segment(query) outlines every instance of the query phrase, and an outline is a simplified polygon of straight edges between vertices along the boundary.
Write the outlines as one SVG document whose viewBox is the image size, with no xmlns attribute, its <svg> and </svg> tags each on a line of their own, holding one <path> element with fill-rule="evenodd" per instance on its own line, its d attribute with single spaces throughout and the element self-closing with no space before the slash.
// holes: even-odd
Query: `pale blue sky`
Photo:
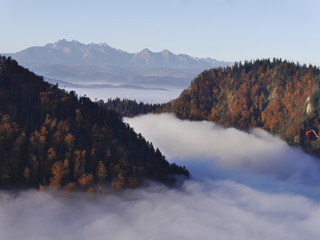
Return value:
<svg viewBox="0 0 320 240">
<path fill-rule="evenodd" d="M 68 40 L 77 40 L 84 43 L 95 43 L 106 42 L 111 46 L 130 52 L 137 52 L 145 48 L 157 52 L 166 48 L 175 53 L 184 53 L 199 57 L 211 57 L 220 60 L 236 61 L 271 57 L 278 57 L 303 63 L 310 63 L 320 66 L 320 0 L 92 0 L 88 1 L 80 0 L 0 0 L 1 31 L 0 40 L 0 52 L 5 53 L 18 51 L 30 46 L 43 45 L 64 38 Z"/>
</svg>

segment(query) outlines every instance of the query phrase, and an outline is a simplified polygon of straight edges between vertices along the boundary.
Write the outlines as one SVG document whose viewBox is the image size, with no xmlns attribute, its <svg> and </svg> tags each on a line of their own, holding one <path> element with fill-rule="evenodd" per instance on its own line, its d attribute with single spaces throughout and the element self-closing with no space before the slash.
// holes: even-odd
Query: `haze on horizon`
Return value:
<svg viewBox="0 0 320 240">
<path fill-rule="evenodd" d="M 210 57 L 218 60 L 231 61 L 250 60 L 260 58 L 280 58 L 292 61 L 320 66 L 319 53 L 320 34 L 318 27 L 320 20 L 320 2 L 316 0 L 288 0 L 278 1 L 274 0 L 266 1 L 242 0 L 178 0 L 150 1 L 146 0 L 132 1 L 125 0 L 115 1 L 111 0 L 107 1 L 95 0 L 90 2 L 73 0 L 67 1 L 59 0 L 52 2 L 38 0 L 28 1 L 21 1 L 0 0 L 0 13 L 3 19 L 8 19 L 2 26 L 0 53 L 13 53 L 32 46 L 41 46 L 60 39 L 75 40 L 85 43 L 98 43 L 105 42 L 111 46 L 133 53 L 148 47 L 153 53 L 168 49 L 176 54 L 183 53 L 197 57 Z"/>
</svg>

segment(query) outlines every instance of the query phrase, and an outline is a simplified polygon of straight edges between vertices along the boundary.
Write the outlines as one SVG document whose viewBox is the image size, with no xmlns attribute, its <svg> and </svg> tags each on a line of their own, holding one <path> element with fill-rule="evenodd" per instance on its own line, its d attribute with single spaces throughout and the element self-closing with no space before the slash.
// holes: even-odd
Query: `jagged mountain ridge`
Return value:
<svg viewBox="0 0 320 240">
<path fill-rule="evenodd" d="M 158 53 L 151 52 L 148 48 L 136 53 L 130 53 L 110 47 L 107 43 L 95 44 L 85 44 L 75 41 L 61 40 L 41 47 L 31 47 L 16 53 L 3 55 L 10 56 L 25 67 L 44 77 L 76 84 L 127 84 L 152 87 L 161 87 L 182 88 L 186 87 L 197 74 L 205 69 L 220 66 L 226 66 L 232 63 L 220 61 L 209 58 L 198 59 L 184 54 L 174 54 L 168 50 L 164 50 Z"/>
<path fill-rule="evenodd" d="M 121 64 L 121 62 L 126 62 L 130 60 L 130 54 L 113 48 L 105 44 L 90 44 L 86 45 L 76 41 L 60 40 L 54 43 L 50 43 L 44 46 L 37 46 L 28 48 L 16 53 L 9 55 L 13 58 L 25 65 L 36 64 L 59 64 L 82 65 L 106 65 L 117 66 Z"/>
<path fill-rule="evenodd" d="M 219 61 L 211 58 L 196 58 L 183 54 L 175 54 L 166 49 L 157 53 L 153 52 L 146 48 L 137 53 L 130 53 L 110 47 L 107 43 L 93 44 L 84 44 L 74 40 L 72 41 L 62 40 L 48 44 L 42 47 L 31 47 L 9 55 L 23 64 L 34 64 L 38 63 L 47 64 L 63 64 L 61 63 L 77 65 L 107 65 L 121 67 L 132 67 L 136 66 L 143 67 L 164 68 L 181 69 L 205 69 L 223 65 L 227 65 L 231 63 Z"/>
</svg>

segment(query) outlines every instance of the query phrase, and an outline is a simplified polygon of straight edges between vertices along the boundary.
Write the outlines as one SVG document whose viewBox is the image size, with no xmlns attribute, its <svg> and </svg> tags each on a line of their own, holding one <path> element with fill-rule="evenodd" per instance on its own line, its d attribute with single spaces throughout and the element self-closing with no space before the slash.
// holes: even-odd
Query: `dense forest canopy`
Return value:
<svg viewBox="0 0 320 240">
<path fill-rule="evenodd" d="M 156 112 L 173 112 L 179 117 L 184 119 L 201 120 L 208 120 L 216 122 L 225 126 L 232 126 L 244 129 L 255 127 L 260 127 L 275 134 L 279 134 L 290 144 L 300 146 L 307 151 L 320 155 L 320 139 L 317 137 L 320 129 L 320 71 L 317 67 L 310 65 L 309 66 L 297 64 L 279 59 L 265 59 L 248 62 L 238 63 L 231 67 L 211 69 L 203 72 L 196 77 L 189 88 L 183 91 L 180 97 L 160 107 Z"/>
<path fill-rule="evenodd" d="M 47 83 L 40 77 L 18 65 L 16 61 L 0 56 L 0 186 L 27 186 L 50 185 L 51 187 L 71 189 L 76 188 L 87 188 L 93 184 L 101 184 L 110 183 L 114 189 L 138 186 L 146 177 L 168 183 L 174 181 L 173 174 L 189 175 L 188 171 L 183 167 L 168 163 L 164 156 L 140 135 L 138 135 L 113 111 L 108 110 L 86 97 L 79 97 L 73 92 L 69 93 L 58 88 L 58 86 Z"/>
<path fill-rule="evenodd" d="M 141 102 L 138 103 L 136 100 L 124 99 L 117 98 L 113 99 L 109 98 L 107 102 L 104 102 L 100 99 L 99 104 L 107 109 L 112 110 L 116 112 L 121 116 L 124 117 L 133 117 L 139 115 L 148 113 L 154 111 L 162 106 L 162 104 L 148 104 Z"/>
</svg>

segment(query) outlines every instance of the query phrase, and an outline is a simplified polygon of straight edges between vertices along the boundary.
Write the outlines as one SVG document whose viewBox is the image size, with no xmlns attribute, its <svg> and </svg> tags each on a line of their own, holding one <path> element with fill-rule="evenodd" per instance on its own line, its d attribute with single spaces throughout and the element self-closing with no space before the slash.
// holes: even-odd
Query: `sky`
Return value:
<svg viewBox="0 0 320 240">
<path fill-rule="evenodd" d="M 292 148 L 279 138 L 259 129 L 255 129 L 245 132 L 232 128 L 225 128 L 211 122 L 180 120 L 169 114 L 147 115 L 125 119 L 136 131 L 140 132 L 166 155 L 169 161 L 185 165 L 191 171 L 191 179 L 186 180 L 177 188 L 171 188 L 158 184 L 149 182 L 147 187 L 97 195 L 90 195 L 83 193 L 40 192 L 35 190 L 13 191 L 0 190 L 0 239 L 8 239 L 85 240 L 89 239 L 102 240 L 108 239 L 119 240 L 145 240 L 193 239 L 264 240 L 303 239 L 318 240 L 320 236 L 319 222 L 320 218 L 320 170 L 319 161 L 297 149 Z"/>
<path fill-rule="evenodd" d="M 0 53 L 13 53 L 31 46 L 41 46 L 61 39 L 76 40 L 85 43 L 98 43 L 105 42 L 111 46 L 133 53 L 148 47 L 151 51 L 158 52 L 164 49 L 168 49 L 176 54 L 183 53 L 197 57 L 209 57 L 227 61 L 241 61 L 275 57 L 297 62 L 320 66 L 320 33 L 319 29 L 320 19 L 320 1 L 316 0 L 209 0 L 96 0 L 89 1 L 81 0 L 57 0 L 53 1 L 33 0 L 0 0 L 1 30 Z"/>
</svg>

